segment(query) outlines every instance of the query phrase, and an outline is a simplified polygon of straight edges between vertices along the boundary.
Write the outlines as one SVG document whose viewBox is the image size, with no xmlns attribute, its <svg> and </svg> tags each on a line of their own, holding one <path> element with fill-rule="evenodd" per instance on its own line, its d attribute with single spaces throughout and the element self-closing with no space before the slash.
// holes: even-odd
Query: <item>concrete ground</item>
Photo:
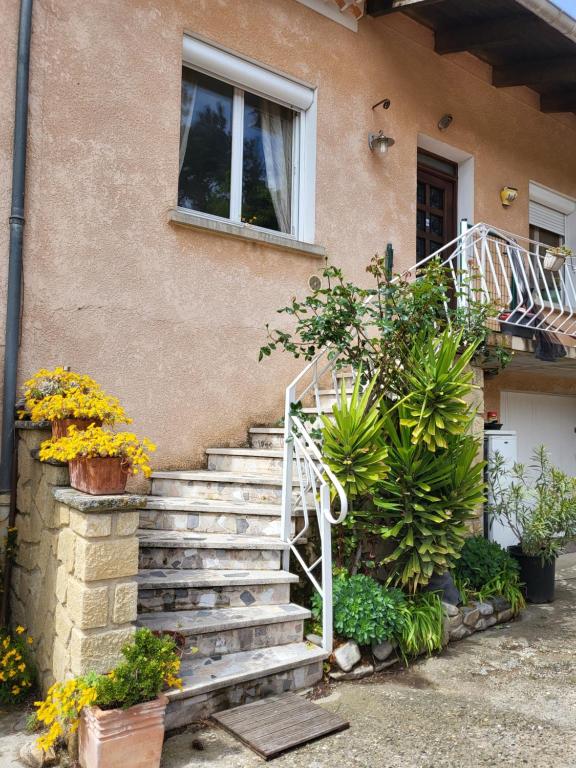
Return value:
<svg viewBox="0 0 576 768">
<path fill-rule="evenodd" d="M 342 683 L 331 686 L 326 697 L 316 700 L 321 706 L 340 713 L 351 722 L 350 730 L 304 746 L 274 760 L 274 768 L 478 768 L 500 766 L 539 768 L 574 768 L 576 761 L 576 554 L 562 556 L 558 564 L 557 598 L 553 605 L 529 606 L 519 621 L 490 629 L 451 646 L 442 655 L 415 663 L 409 670 L 387 673 L 355 683 Z M 256 768 L 265 762 L 218 728 L 210 725 L 191 728 L 166 740 L 161 768 Z M 20 765 L 15 758 L 19 746 L 30 737 L 21 732 L 24 713 L 0 712 L 0 767 Z"/>
<path fill-rule="evenodd" d="M 519 621 L 491 629 L 450 646 L 442 655 L 415 663 L 409 670 L 376 676 L 357 683 L 342 683 L 332 686 L 328 696 L 316 702 L 350 720 L 349 730 L 299 748 L 272 761 L 275 768 L 475 768 L 501 766 L 540 768 L 574 768 L 576 764 L 576 553 L 559 559 L 556 603 L 549 605 L 528 607 Z M 174 736 L 165 742 L 162 768 L 256 768 L 265 762 L 221 730 L 209 725 Z"/>
</svg>

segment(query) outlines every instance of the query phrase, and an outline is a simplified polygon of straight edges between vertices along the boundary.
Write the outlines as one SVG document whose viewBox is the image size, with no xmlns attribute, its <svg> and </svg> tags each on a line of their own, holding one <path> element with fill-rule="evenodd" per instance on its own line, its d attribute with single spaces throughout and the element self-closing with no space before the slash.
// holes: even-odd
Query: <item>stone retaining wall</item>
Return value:
<svg viewBox="0 0 576 768">
<path fill-rule="evenodd" d="M 10 602 L 12 624 L 25 626 L 34 639 L 33 648 L 40 686 L 44 692 L 54 681 L 91 671 L 106 672 L 120 660 L 120 647 L 133 635 L 137 601 L 138 541 L 136 535 L 138 524 L 138 508 L 146 503 L 144 497 L 128 494 L 117 496 L 91 496 L 68 488 L 68 468 L 40 462 L 37 457 L 40 443 L 50 435 L 49 431 L 29 426 L 19 429 L 17 507 L 16 525 L 18 533 L 17 553 L 12 573 Z"/>
<path fill-rule="evenodd" d="M 494 598 L 483 602 L 474 602 L 461 607 L 443 602 L 444 616 L 444 630 L 443 645 L 466 638 L 476 632 L 485 630 L 495 625 L 509 621 L 514 617 L 510 604 L 502 598 Z M 372 648 L 366 648 L 363 653 L 354 641 L 347 641 L 335 649 L 333 656 L 334 668 L 329 674 L 330 678 L 335 681 L 350 680 L 357 680 L 382 671 L 400 662 L 395 645 L 387 641 L 372 644 Z M 310 642 L 321 645 L 321 638 L 309 634 L 306 639 Z"/>
</svg>

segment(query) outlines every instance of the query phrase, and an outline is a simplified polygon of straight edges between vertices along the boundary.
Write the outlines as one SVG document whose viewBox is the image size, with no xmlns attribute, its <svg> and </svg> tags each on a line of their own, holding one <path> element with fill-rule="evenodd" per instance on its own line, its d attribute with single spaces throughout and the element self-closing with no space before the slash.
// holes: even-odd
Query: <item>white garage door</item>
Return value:
<svg viewBox="0 0 576 768">
<path fill-rule="evenodd" d="M 576 397 L 533 393 L 501 392 L 501 420 L 506 430 L 515 430 L 517 434 L 517 444 L 518 462 L 529 463 L 533 451 L 536 446 L 543 444 L 548 448 L 554 464 L 569 474 L 576 476 Z"/>
</svg>

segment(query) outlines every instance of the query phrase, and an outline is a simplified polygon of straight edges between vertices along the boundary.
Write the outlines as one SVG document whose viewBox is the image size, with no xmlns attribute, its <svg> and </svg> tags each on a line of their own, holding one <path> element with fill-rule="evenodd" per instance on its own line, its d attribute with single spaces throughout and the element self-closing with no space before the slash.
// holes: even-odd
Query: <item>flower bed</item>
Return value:
<svg viewBox="0 0 576 768">
<path fill-rule="evenodd" d="M 383 671 L 403 661 L 398 644 L 391 641 L 375 642 L 368 646 L 361 647 L 354 641 L 350 640 L 338 645 L 331 658 L 330 679 L 335 681 L 358 680 Z M 512 607 L 504 598 L 496 597 L 482 602 L 474 601 L 468 605 L 461 607 L 442 602 L 443 614 L 443 630 L 442 645 L 446 647 L 449 643 L 458 641 L 496 625 L 506 623 L 514 618 Z M 316 636 L 310 635 L 306 638 L 310 641 L 317 641 Z M 426 649 L 422 649 L 422 654 L 426 653 Z"/>
</svg>

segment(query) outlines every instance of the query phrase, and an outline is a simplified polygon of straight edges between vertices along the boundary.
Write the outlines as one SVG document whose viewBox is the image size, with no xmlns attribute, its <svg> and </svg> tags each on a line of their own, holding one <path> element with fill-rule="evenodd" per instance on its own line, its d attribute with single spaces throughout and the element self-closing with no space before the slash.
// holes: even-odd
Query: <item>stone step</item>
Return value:
<svg viewBox="0 0 576 768">
<path fill-rule="evenodd" d="M 206 451 L 208 458 L 208 469 L 212 471 L 234 472 L 254 474 L 268 473 L 281 476 L 283 464 L 283 454 L 281 450 L 242 448 L 211 448 Z"/>
<path fill-rule="evenodd" d="M 152 473 L 152 496 L 178 496 L 190 498 L 199 498 L 232 501 L 240 503 L 257 503 L 280 504 L 282 494 L 282 475 L 267 473 L 256 474 L 203 470 L 187 471 L 157 472 Z M 295 478 L 294 485 L 298 484 Z"/>
<path fill-rule="evenodd" d="M 279 570 L 282 552 L 288 548 L 287 544 L 275 538 L 267 537 L 242 536 L 229 534 L 205 534 L 182 531 L 159 531 L 139 529 L 138 534 L 140 542 L 139 551 L 139 563 L 141 569 L 156 569 L 171 568 L 189 570 L 199 569 L 234 570 L 254 569 L 259 570 Z"/>
<path fill-rule="evenodd" d="M 290 602 L 290 584 L 298 582 L 298 577 L 285 571 L 257 570 L 231 571 L 207 569 L 196 570 L 161 569 L 140 571 L 137 578 L 138 588 L 138 613 L 159 612 L 216 608 L 226 608 L 271 605 L 279 605 Z"/>
<path fill-rule="evenodd" d="M 323 676 L 322 664 L 327 654 L 321 649 L 309 643 L 300 642 L 291 644 L 270 647 L 264 650 L 255 650 L 229 654 L 219 659 L 193 658 L 184 661 L 181 668 L 182 690 L 175 689 L 168 692 L 169 703 L 166 715 L 166 730 L 186 725 L 194 721 L 207 719 L 212 713 L 257 700 L 266 696 L 309 687 L 318 682 Z"/>
<path fill-rule="evenodd" d="M 304 621 L 312 616 L 309 611 L 294 604 L 289 604 L 252 607 L 241 607 L 172 612 L 147 613 L 138 617 L 137 624 L 153 631 L 175 633 L 183 638 L 184 646 L 183 659 L 189 658 L 212 657 L 294 643 L 301 642 L 303 638 Z"/>
<path fill-rule="evenodd" d="M 282 450 L 284 443 L 284 427 L 258 427 L 249 429 L 249 438 L 250 446 L 255 449 L 278 450 Z"/>
<path fill-rule="evenodd" d="M 140 510 L 140 527 L 146 529 L 223 533 L 271 536 L 279 537 L 281 533 L 281 504 L 251 504 L 195 498 L 148 496 L 145 509 Z M 291 527 L 292 535 L 299 526 L 295 524 L 293 518 Z"/>
</svg>

